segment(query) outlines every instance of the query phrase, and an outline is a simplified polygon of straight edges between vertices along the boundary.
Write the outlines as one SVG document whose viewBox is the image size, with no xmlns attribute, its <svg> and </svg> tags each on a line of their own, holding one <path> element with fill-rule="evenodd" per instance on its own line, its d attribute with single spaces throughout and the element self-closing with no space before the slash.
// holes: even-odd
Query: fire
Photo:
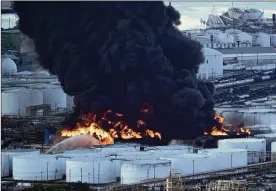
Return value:
<svg viewBox="0 0 276 191">
<path fill-rule="evenodd" d="M 97 119 L 97 115 L 92 113 L 85 115 L 81 118 L 83 122 L 81 125 L 79 122 L 73 130 L 64 130 L 60 133 L 62 137 L 70 137 L 80 135 L 89 135 L 94 137 L 99 140 L 103 144 L 113 144 L 115 139 L 119 138 L 124 139 L 140 139 L 144 137 L 157 138 L 161 139 L 161 135 L 159 132 L 155 132 L 147 127 L 147 123 L 142 120 L 138 120 L 135 129 L 129 127 L 122 119 L 124 114 L 119 113 L 115 113 L 108 109 L 104 114 L 98 121 Z M 152 111 L 152 108 L 142 108 L 141 111 L 143 113 L 147 113 Z M 104 130 L 103 126 L 107 125 L 109 130 Z"/>
<path fill-rule="evenodd" d="M 243 134 L 251 135 L 251 133 L 250 129 L 245 128 L 241 127 L 233 127 L 229 128 L 224 125 L 224 117 L 218 114 L 215 114 L 215 119 L 221 124 L 221 128 L 219 130 L 215 125 L 212 129 L 211 133 L 204 132 L 204 135 L 221 136 L 226 136 L 230 134 L 231 133 L 235 133 L 235 135 L 245 135 Z"/>
</svg>

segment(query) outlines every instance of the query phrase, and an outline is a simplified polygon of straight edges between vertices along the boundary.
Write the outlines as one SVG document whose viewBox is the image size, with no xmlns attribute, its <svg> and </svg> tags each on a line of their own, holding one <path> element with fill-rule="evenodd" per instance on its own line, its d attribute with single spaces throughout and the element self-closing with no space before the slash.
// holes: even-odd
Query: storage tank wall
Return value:
<svg viewBox="0 0 276 191">
<path fill-rule="evenodd" d="M 62 178 L 62 174 L 60 172 L 60 164 L 58 160 L 55 156 L 51 155 L 27 155 L 23 156 L 18 156 L 14 157 L 13 162 L 13 179 L 16 180 L 25 180 L 38 181 L 57 180 Z"/>
<path fill-rule="evenodd" d="M 276 161 L 276 142 L 272 142 L 271 145 L 271 155 L 272 153 L 271 159 L 272 161 Z"/>
<path fill-rule="evenodd" d="M 13 158 L 16 156 L 31 155 L 39 155 L 40 153 L 40 151 L 39 150 L 23 149 L 19 149 L 17 150 L 7 150 L 2 152 L 3 154 L 8 156 L 9 162 L 9 167 L 10 173 L 13 169 Z"/>
<path fill-rule="evenodd" d="M 132 161 L 124 162 L 121 165 L 121 184 L 129 184 L 138 183 L 145 180 L 149 179 L 160 178 L 164 178 L 168 176 L 171 168 L 171 165 L 169 161 L 161 160 L 150 161 L 146 160 L 140 160 L 136 161 Z"/>
<path fill-rule="evenodd" d="M 1 177 L 4 177 L 9 176 L 9 171 L 10 173 L 9 166 L 9 159 L 8 155 L 3 155 L 5 154 L 1 153 Z"/>
<path fill-rule="evenodd" d="M 241 149 L 245 149 L 249 152 L 248 154 L 248 163 L 255 163 L 264 162 L 265 158 L 263 155 L 263 152 L 266 152 L 266 140 L 264 139 L 245 138 L 242 138 L 238 139 L 229 139 L 219 140 L 218 143 L 218 148 L 223 149 L 234 149 L 236 148 Z M 251 152 L 255 152 L 255 154 L 253 155 L 249 154 Z"/>
<path fill-rule="evenodd" d="M 217 170 L 221 170 L 226 169 L 235 168 L 243 166 L 246 166 L 248 162 L 247 159 L 247 150 L 243 149 L 229 149 L 225 150 L 221 149 L 205 149 L 203 150 L 199 150 L 198 153 L 201 154 L 206 154 L 210 155 L 210 156 L 214 162 L 212 170 L 214 171 Z M 217 161 L 218 158 L 221 162 Z"/>
<path fill-rule="evenodd" d="M 256 44 L 262 47 L 270 47 L 270 36 L 268 34 L 260 33 L 257 38 L 256 40 Z"/>
<path fill-rule="evenodd" d="M 174 169 L 179 169 L 182 175 L 188 175 L 206 172 L 212 171 L 213 166 L 213 162 L 211 157 L 207 155 L 200 157 L 183 157 L 183 158 L 175 156 L 165 158 L 163 159 L 170 160 L 171 162 L 171 168 Z"/>
<path fill-rule="evenodd" d="M 19 113 L 19 94 L 15 92 L 2 92 L 1 95 L 1 104 L 2 102 L 1 111 L 2 115 L 18 115 Z"/>
<path fill-rule="evenodd" d="M 62 89 L 60 88 L 48 88 L 43 90 L 43 103 L 46 104 L 51 104 L 51 108 L 53 109 L 62 108 L 66 108 L 66 95 Z"/>
<path fill-rule="evenodd" d="M 74 160 L 67 160 L 66 163 L 66 182 L 78 182 L 94 184 L 100 184 L 116 182 L 115 165 L 110 159 L 93 160 L 85 161 L 86 160 L 79 161 L 72 159 Z"/>
<path fill-rule="evenodd" d="M 274 34 L 272 34 L 270 38 L 271 44 L 271 46 L 276 47 L 276 35 Z"/>
</svg>

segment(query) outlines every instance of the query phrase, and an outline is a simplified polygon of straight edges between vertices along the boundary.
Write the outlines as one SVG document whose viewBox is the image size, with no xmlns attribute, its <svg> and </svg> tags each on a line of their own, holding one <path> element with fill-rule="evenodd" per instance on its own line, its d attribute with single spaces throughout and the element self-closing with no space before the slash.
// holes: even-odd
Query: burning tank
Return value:
<svg viewBox="0 0 276 191">
<path fill-rule="evenodd" d="M 225 120 L 223 116 L 218 114 L 215 114 L 215 119 L 218 121 L 219 125 L 213 127 L 211 132 L 204 132 L 204 136 L 201 136 L 196 139 L 195 140 L 195 145 L 198 146 L 205 148 L 217 148 L 218 144 L 218 140 L 221 139 L 240 138 L 244 138 L 248 137 L 253 134 L 252 133 L 250 129 L 245 127 L 243 123 L 237 126 L 234 126 L 229 124 L 225 124 Z"/>
</svg>

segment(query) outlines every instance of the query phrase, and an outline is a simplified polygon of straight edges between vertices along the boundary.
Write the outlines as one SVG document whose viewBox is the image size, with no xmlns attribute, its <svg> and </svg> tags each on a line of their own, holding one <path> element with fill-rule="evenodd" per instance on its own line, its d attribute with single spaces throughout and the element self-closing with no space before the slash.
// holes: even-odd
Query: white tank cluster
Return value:
<svg viewBox="0 0 276 191">
<path fill-rule="evenodd" d="M 171 166 L 171 162 L 167 160 L 134 160 L 130 161 L 126 161 L 121 164 L 121 184 L 129 184 L 138 183 L 145 180 L 157 178 L 163 178 L 168 177 L 170 172 Z"/>
<path fill-rule="evenodd" d="M 66 182 L 78 182 L 94 184 L 102 184 L 116 182 L 116 179 L 115 166 L 110 158 L 95 158 L 89 159 L 77 159 L 67 160 L 66 163 Z"/>
<path fill-rule="evenodd" d="M 61 166 L 59 161 L 57 157 L 53 155 L 26 155 L 24 156 L 18 156 L 14 157 L 13 162 L 13 179 L 16 180 L 25 180 L 38 181 L 51 180 L 55 180 L 62 179 Z"/>
<path fill-rule="evenodd" d="M 248 165 L 247 164 L 247 160 L 248 158 L 246 149 L 203 149 L 205 150 L 200 150 L 199 149 L 198 154 L 203 154 L 210 155 L 212 162 L 213 160 L 213 165 L 211 165 L 213 171 L 216 170 L 220 170 L 234 168 L 244 166 Z"/>
<path fill-rule="evenodd" d="M 266 152 L 266 141 L 265 139 L 249 138 L 237 138 L 235 139 L 223 139 L 218 141 L 218 148 L 223 149 L 245 149 L 249 152 L 254 152 L 254 155 L 248 155 L 248 163 L 254 163 L 263 162 L 265 158 L 264 157 L 262 153 L 265 152 Z"/>
<path fill-rule="evenodd" d="M 51 109 L 56 110 L 62 108 L 62 109 L 69 108 L 67 109 L 72 109 L 73 105 L 72 101 L 68 98 L 67 100 L 67 95 L 65 94 L 60 86 L 54 85 L 47 85 L 43 84 L 45 85 L 36 85 L 27 87 L 15 88 L 10 90 L 2 91 L 1 96 L 2 94 L 2 104 L 3 102 L 2 110 L 2 114 L 16 114 L 25 115 L 26 113 L 26 108 L 30 106 L 40 105 L 45 104 L 49 104 L 51 105 Z"/>
<path fill-rule="evenodd" d="M 2 158 L 6 161 L 3 163 L 7 164 L 7 161 L 5 160 L 8 160 L 8 166 L 9 172 L 12 172 L 13 168 L 13 159 L 15 156 L 19 156 L 34 155 L 32 156 L 37 155 L 41 154 L 39 150 L 27 149 L 15 149 L 13 150 L 6 150 L 2 151 L 1 156 L 2 154 Z M 2 165 L 2 169 L 3 171 L 3 167 Z"/>
<path fill-rule="evenodd" d="M 103 184 L 116 182 L 119 177 L 122 184 L 127 184 L 138 183 L 145 180 L 153 178 L 166 178 L 172 169 L 179 170 L 182 175 L 189 175 L 199 173 L 209 172 L 245 166 L 249 163 L 263 162 L 264 157 L 257 155 L 252 156 L 248 155 L 248 151 L 265 152 L 266 148 L 266 139 L 260 138 L 242 138 L 238 139 L 227 139 L 219 140 L 217 149 L 203 149 L 194 154 L 193 147 L 184 145 L 176 145 L 152 147 L 147 147 L 142 152 L 139 145 L 133 144 L 118 144 L 106 146 L 100 146 L 90 149 L 82 149 L 66 150 L 61 153 L 55 154 L 41 154 L 36 150 L 13 150 L 2 152 L 2 176 L 9 176 L 9 172 L 13 169 L 13 178 L 16 180 L 29 180 L 38 181 L 57 180 L 66 177 L 66 182 L 80 182 L 94 184 Z M 276 142 L 271 143 L 271 151 L 276 153 Z"/>
</svg>

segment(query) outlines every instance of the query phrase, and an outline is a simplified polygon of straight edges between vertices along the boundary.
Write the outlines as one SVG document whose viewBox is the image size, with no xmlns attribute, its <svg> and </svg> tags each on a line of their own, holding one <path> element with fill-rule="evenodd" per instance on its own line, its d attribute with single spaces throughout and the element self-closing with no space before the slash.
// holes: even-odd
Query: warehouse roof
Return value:
<svg viewBox="0 0 276 191">
<path fill-rule="evenodd" d="M 242 47 L 238 48 L 227 48 L 227 49 L 225 48 L 215 49 L 225 55 L 226 54 L 256 54 L 261 53 L 259 54 L 268 53 L 276 53 L 276 49 L 272 47 Z"/>
</svg>

